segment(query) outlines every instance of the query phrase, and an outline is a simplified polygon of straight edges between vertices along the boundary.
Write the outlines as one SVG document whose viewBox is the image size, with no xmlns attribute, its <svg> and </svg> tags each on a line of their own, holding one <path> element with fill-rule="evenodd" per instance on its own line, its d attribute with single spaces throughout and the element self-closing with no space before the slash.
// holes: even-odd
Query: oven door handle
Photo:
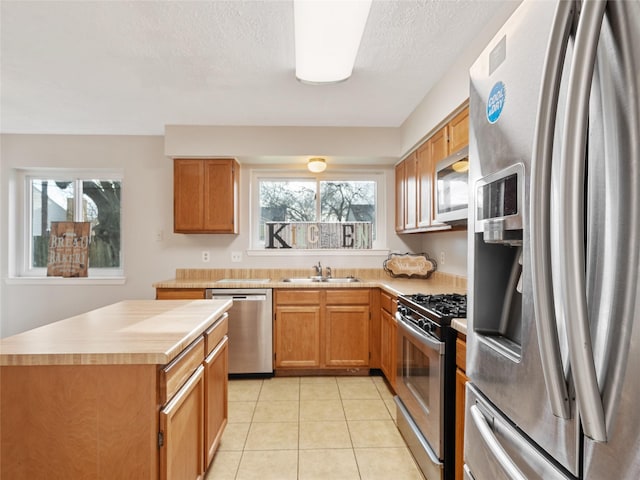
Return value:
<svg viewBox="0 0 640 480">
<path fill-rule="evenodd" d="M 427 332 L 420 330 L 403 320 L 401 315 L 397 313 L 396 318 L 397 318 L 399 327 L 410 336 L 418 341 L 423 345 L 433 350 L 437 351 L 440 355 L 444 355 L 445 344 Z"/>
</svg>

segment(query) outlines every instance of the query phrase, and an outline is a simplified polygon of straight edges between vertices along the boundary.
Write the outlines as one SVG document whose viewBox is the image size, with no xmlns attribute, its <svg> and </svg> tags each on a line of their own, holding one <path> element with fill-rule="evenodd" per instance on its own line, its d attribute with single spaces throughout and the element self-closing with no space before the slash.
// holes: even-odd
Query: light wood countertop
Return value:
<svg viewBox="0 0 640 480">
<path fill-rule="evenodd" d="M 202 333 L 220 316 L 232 306 L 232 300 L 163 300 L 127 300 L 60 321 L 0 340 L 0 365 L 50 365 L 153 364 L 164 365 L 168 363 Z"/>
<path fill-rule="evenodd" d="M 453 319 L 451 324 L 453 329 L 465 335 L 467 335 L 467 320 L 466 318 L 463 318 L 459 319 Z"/>
<path fill-rule="evenodd" d="M 359 278 L 360 282 L 334 283 L 317 282 L 309 283 L 297 283 L 283 282 L 281 278 L 292 277 L 304 277 L 309 275 L 309 270 L 282 270 L 256 269 L 252 270 L 214 269 L 179 269 L 176 273 L 176 278 L 154 283 L 153 288 L 171 288 L 175 289 L 198 288 L 289 288 L 302 289 L 309 288 L 313 289 L 324 288 L 381 288 L 395 296 L 419 293 L 429 294 L 448 293 L 466 293 L 466 279 L 442 273 L 436 272 L 428 279 L 391 278 L 381 269 L 334 269 L 334 277 L 342 277 L 350 275 Z M 260 282 L 252 281 L 260 278 Z"/>
</svg>

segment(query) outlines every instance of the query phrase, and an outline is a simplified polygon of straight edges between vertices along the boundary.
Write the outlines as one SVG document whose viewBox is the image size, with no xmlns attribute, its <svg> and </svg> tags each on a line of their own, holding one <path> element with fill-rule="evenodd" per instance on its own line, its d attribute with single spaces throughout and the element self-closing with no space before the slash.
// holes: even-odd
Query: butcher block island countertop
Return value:
<svg viewBox="0 0 640 480">
<path fill-rule="evenodd" d="M 101 308 L 0 340 L 0 365 L 59 365 L 166 364 L 171 361 L 232 305 L 231 300 L 212 300 L 188 301 L 180 300 L 160 302 L 153 300 L 127 300 Z"/>
<path fill-rule="evenodd" d="M 232 300 L 128 300 L 0 340 L 0 478 L 9 480 L 54 479 L 72 479 L 201 480 L 218 446 L 227 421 L 227 393 L 228 311 Z"/>
</svg>

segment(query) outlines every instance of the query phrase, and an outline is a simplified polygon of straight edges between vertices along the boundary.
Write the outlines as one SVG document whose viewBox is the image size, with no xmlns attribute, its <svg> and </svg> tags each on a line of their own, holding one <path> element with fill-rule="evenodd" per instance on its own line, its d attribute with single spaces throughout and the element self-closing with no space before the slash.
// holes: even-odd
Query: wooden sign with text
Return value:
<svg viewBox="0 0 640 480">
<path fill-rule="evenodd" d="M 372 222 L 266 222 L 265 248 L 270 249 L 372 249 Z"/>
<path fill-rule="evenodd" d="M 91 228 L 90 222 L 52 222 L 49 243 L 47 269 L 47 276 L 76 277 L 87 277 L 88 273 L 89 243 Z"/>
</svg>

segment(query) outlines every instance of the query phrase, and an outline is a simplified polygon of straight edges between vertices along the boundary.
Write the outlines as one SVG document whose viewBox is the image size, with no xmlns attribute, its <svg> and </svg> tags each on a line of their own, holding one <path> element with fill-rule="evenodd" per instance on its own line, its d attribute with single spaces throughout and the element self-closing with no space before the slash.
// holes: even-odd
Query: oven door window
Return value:
<svg viewBox="0 0 640 480">
<path fill-rule="evenodd" d="M 441 433 L 443 418 L 443 398 L 444 364 L 443 357 L 438 349 L 431 348 L 407 332 L 403 332 L 401 337 L 402 365 L 401 383 L 400 387 L 403 391 L 401 398 L 423 435 L 437 455 L 442 459 L 442 444 Z"/>
</svg>

